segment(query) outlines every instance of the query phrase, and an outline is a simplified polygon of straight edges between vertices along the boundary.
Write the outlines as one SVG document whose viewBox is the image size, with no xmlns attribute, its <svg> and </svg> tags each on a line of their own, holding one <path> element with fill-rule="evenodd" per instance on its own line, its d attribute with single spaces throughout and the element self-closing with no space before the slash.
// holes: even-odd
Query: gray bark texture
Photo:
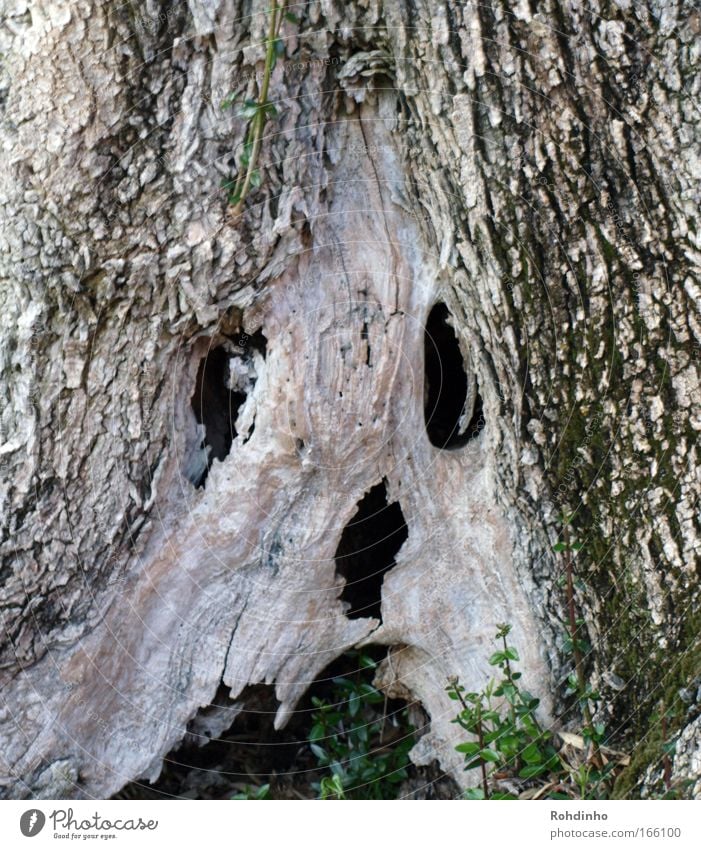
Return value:
<svg viewBox="0 0 701 849">
<path fill-rule="evenodd" d="M 690 0 L 465 3 L 454 0 L 316 0 L 296 6 L 270 88 L 279 115 L 267 124 L 260 162 L 263 182 L 233 218 L 219 182 L 234 173 L 247 122 L 219 104 L 230 93 L 255 97 L 262 70 L 268 0 L 191 0 L 169 4 L 84 0 L 3 0 L 1 101 L 0 574 L 0 793 L 7 797 L 107 797 L 137 777 L 152 778 L 223 684 L 236 709 L 244 709 L 246 685 L 274 684 L 280 728 L 319 671 L 350 647 L 369 642 L 391 649 L 377 679 L 386 692 L 421 702 L 431 725 L 411 754 L 416 764 L 435 761 L 465 784 L 445 680 L 456 674 L 470 690 L 485 685 L 496 622 L 510 621 L 528 687 L 543 696 L 542 720 L 564 728 L 574 717 L 564 698 L 564 619 L 558 515 L 570 511 L 583 548 L 577 557 L 578 598 L 592 647 L 587 672 L 603 694 L 602 716 L 616 745 L 636 753 L 616 792 L 636 799 L 651 790 L 662 768 L 660 710 L 679 741 L 674 776 L 695 779 L 701 758 L 699 629 L 700 359 L 699 112 L 701 15 Z M 334 557 L 342 532 L 366 492 L 383 481 L 404 515 L 409 533 L 382 585 L 382 618 L 348 616 Z M 429 443 L 424 422 L 424 325 L 435 303 L 447 304 L 471 384 L 463 425 L 479 392 L 486 426 L 463 447 L 445 451 Z M 233 443 L 196 487 L 208 463 L 194 407 L 200 363 L 216 349 L 226 352 L 229 386 L 240 400 Z"/>
</svg>

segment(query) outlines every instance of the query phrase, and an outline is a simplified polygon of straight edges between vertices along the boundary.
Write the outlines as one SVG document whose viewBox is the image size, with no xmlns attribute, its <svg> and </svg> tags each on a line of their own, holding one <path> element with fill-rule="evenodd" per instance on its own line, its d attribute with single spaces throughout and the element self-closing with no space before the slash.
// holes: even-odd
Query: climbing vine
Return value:
<svg viewBox="0 0 701 849">
<path fill-rule="evenodd" d="M 284 19 L 296 24 L 299 19 L 286 9 L 286 4 L 273 0 L 269 13 L 268 33 L 265 42 L 265 68 L 257 99 L 245 99 L 238 109 L 238 115 L 249 121 L 235 179 L 225 178 L 221 185 L 226 190 L 229 203 L 233 205 L 233 215 L 238 216 L 241 212 L 251 189 L 261 186 L 262 178 L 258 164 L 264 128 L 268 120 L 278 115 L 276 108 L 269 98 L 270 79 L 278 58 L 284 51 L 284 45 L 279 33 Z M 238 102 L 238 95 L 229 95 L 221 104 L 223 109 L 233 108 Z"/>
</svg>

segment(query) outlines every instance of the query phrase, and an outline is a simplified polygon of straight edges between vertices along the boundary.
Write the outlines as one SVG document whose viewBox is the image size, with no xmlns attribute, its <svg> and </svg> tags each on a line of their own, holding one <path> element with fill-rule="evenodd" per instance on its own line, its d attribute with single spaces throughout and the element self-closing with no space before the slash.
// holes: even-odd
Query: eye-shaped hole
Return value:
<svg viewBox="0 0 701 849">
<path fill-rule="evenodd" d="M 203 437 L 201 446 L 197 451 L 197 462 L 188 475 L 197 488 L 204 486 L 209 470 L 214 459 L 222 460 L 229 454 L 233 441 L 236 436 L 235 424 L 239 409 L 246 398 L 245 393 L 229 390 L 229 354 L 224 347 L 217 347 L 208 351 L 201 361 L 198 370 L 194 394 L 191 400 L 191 405 L 198 423 L 202 426 Z"/>
<path fill-rule="evenodd" d="M 438 303 L 432 309 L 426 321 L 424 343 L 424 411 L 427 434 L 432 445 L 442 449 L 456 449 L 465 445 L 480 433 L 485 424 L 481 398 L 477 392 L 474 378 L 468 376 L 457 336 L 449 322 L 450 314 L 445 303 Z"/>
<path fill-rule="evenodd" d="M 267 353 L 267 339 L 261 329 L 251 334 L 242 331 L 238 335 L 229 337 L 229 341 L 209 349 L 200 361 L 191 405 L 198 426 L 186 456 L 183 473 L 198 489 L 204 486 L 210 467 L 215 459 L 224 460 L 228 455 L 237 436 L 236 424 L 242 407 L 253 390 L 258 376 L 258 370 L 264 361 Z M 243 423 L 242 440 L 245 445 L 254 433 L 255 421 L 250 420 Z"/>
</svg>

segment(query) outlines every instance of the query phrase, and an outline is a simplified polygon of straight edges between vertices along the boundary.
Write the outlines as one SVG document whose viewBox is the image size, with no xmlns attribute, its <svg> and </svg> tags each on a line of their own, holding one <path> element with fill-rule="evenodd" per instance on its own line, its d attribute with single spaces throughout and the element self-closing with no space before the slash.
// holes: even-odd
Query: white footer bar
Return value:
<svg viewBox="0 0 701 849">
<path fill-rule="evenodd" d="M 192 846 L 201 849 L 252 847 L 259 849 L 370 849 L 380 846 L 425 849 L 448 849 L 452 846 L 472 846 L 496 849 L 542 849 L 546 847 L 583 847 L 697 849 L 701 846 L 701 809 L 696 802 L 673 801 L 563 802 L 387 802 L 205 801 L 29 801 L 0 801 L 0 847 L 6 848 L 74 845 L 164 847 Z"/>
</svg>

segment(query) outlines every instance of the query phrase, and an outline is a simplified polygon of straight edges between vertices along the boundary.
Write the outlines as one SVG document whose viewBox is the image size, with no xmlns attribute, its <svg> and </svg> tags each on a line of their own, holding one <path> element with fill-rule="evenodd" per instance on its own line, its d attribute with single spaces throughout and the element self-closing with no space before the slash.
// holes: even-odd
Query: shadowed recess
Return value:
<svg viewBox="0 0 701 849">
<path fill-rule="evenodd" d="M 359 502 L 357 511 L 343 531 L 335 557 L 337 573 L 347 581 L 340 598 L 351 606 L 346 615 L 350 618 L 374 617 L 381 620 L 381 592 L 384 575 L 395 563 L 395 557 L 408 535 L 408 530 L 399 502 L 388 504 L 385 480 L 373 487 Z"/>
<path fill-rule="evenodd" d="M 321 767 L 310 743 L 311 732 L 318 718 L 320 700 L 341 713 L 345 727 L 379 732 L 381 746 L 370 743 L 371 756 L 384 757 L 411 733 L 413 740 L 430 730 L 430 722 L 419 703 L 379 697 L 359 710 L 354 705 L 353 691 L 340 686 L 341 682 L 355 682 L 356 686 L 370 686 L 375 672 L 374 665 L 387 657 L 387 646 L 367 646 L 362 649 L 363 658 L 371 658 L 371 667 L 353 651 L 338 657 L 318 675 L 296 707 L 284 729 L 276 731 L 273 724 L 279 703 L 275 697 L 275 685 L 249 685 L 233 702 L 229 696 L 229 689 L 221 684 L 211 704 L 202 708 L 189 723 L 184 739 L 164 757 L 161 773 L 153 785 L 141 780 L 128 783 L 112 798 L 123 800 L 184 798 L 197 799 L 231 799 L 242 793 L 249 795 L 262 786 L 269 786 L 269 799 L 314 799 L 319 797 L 319 781 L 330 772 L 328 767 Z M 406 778 L 401 785 L 383 786 L 395 798 L 457 798 L 458 788 L 435 762 L 426 768 L 408 765 Z M 314 742 L 328 747 L 330 740 L 320 741 L 317 734 Z M 368 786 L 362 781 L 358 790 L 364 791 Z"/>
<path fill-rule="evenodd" d="M 204 425 L 205 431 L 203 448 L 208 454 L 207 465 L 194 485 L 203 487 L 209 470 L 214 459 L 223 460 L 228 454 L 236 434 L 235 425 L 239 409 L 247 397 L 244 392 L 231 391 L 228 387 L 229 354 L 222 346 L 211 349 L 201 361 L 198 371 L 195 390 L 191 403 L 198 423 Z"/>
<path fill-rule="evenodd" d="M 468 380 L 457 336 L 448 322 L 450 314 L 445 304 L 439 303 L 432 308 L 426 323 L 424 343 L 425 369 L 425 420 L 428 437 L 432 445 L 442 449 L 455 449 L 463 446 L 482 431 L 484 424 L 481 397 L 476 396 L 473 414 L 465 427 L 461 430 L 460 423 L 468 398 Z"/>
</svg>

